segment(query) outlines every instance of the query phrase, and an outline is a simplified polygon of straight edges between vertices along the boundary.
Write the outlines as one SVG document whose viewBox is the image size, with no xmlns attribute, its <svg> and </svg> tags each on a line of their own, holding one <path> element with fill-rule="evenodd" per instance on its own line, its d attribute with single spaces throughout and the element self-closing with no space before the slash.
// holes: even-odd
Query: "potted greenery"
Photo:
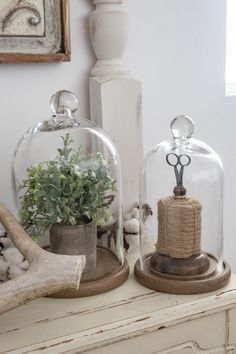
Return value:
<svg viewBox="0 0 236 354">
<path fill-rule="evenodd" d="M 50 237 L 51 251 L 55 253 L 66 254 L 86 254 L 86 266 L 85 271 L 90 271 L 96 267 L 96 246 L 97 235 L 96 226 L 102 224 L 110 217 L 109 206 L 114 199 L 115 185 L 116 181 L 110 174 L 109 160 L 101 153 L 95 153 L 85 154 L 81 147 L 77 150 L 72 149 L 71 145 L 73 141 L 68 133 L 66 136 L 62 137 L 63 143 L 63 147 L 58 149 L 58 153 L 55 159 L 43 162 L 28 168 L 26 178 L 19 184 L 20 198 L 20 217 L 23 225 L 31 235 L 32 237 L 36 238 L 45 231 L 50 230 Z"/>
</svg>

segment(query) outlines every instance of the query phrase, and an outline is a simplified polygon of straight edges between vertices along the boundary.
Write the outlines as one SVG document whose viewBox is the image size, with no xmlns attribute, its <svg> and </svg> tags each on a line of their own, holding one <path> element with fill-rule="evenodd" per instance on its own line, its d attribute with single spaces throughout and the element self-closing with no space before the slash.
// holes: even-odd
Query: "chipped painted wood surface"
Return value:
<svg viewBox="0 0 236 354">
<path fill-rule="evenodd" d="M 158 353 L 158 352 L 152 354 L 155 354 L 179 354 L 189 354 L 206 353 L 211 354 L 209 353 L 220 354 L 224 354 L 226 353 L 225 348 L 225 346 L 220 347 L 218 348 L 214 348 L 209 351 L 209 350 L 204 351 L 201 349 L 199 347 L 196 343 L 197 342 L 188 342 L 181 345 L 177 346 L 173 348 L 170 348 L 167 350 L 162 351 Z"/>
<path fill-rule="evenodd" d="M 99 354 L 99 350 L 104 354 L 114 353 L 145 354 L 162 353 L 160 354 L 174 353 L 183 354 L 183 352 L 190 353 L 207 353 L 220 350 L 225 349 L 224 315 L 221 313 L 194 320 L 189 320 L 181 324 L 173 326 L 161 328 L 149 333 L 145 333 L 141 336 L 129 338 L 124 341 L 110 344 L 105 347 L 89 351 L 89 354 Z M 210 327 L 211 330 L 202 330 Z"/>
<path fill-rule="evenodd" d="M 132 354 L 132 348 L 135 348 L 134 354 L 153 354 L 163 350 L 164 354 L 169 352 L 164 350 L 171 347 L 172 352 L 177 353 L 180 345 L 195 342 L 206 354 L 221 352 L 225 344 L 230 349 L 234 343 L 227 343 L 226 326 L 226 314 L 228 310 L 236 310 L 236 276 L 232 277 L 231 283 L 224 289 L 210 294 L 187 296 L 162 294 L 151 291 L 136 283 L 131 274 L 129 280 L 119 288 L 110 292 L 93 297 L 77 299 L 59 299 L 43 298 L 13 310 L 0 316 L 0 333 L 1 353 L 78 353 L 105 354 L 109 353 L 118 354 L 122 352 Z M 234 320 L 229 326 L 235 326 Z M 185 350 L 189 350 L 188 345 Z"/>
<path fill-rule="evenodd" d="M 236 345 L 236 308 L 232 309 L 228 312 L 228 320 L 229 328 L 228 332 L 229 340 L 229 344 Z M 235 349 L 236 351 L 236 348 Z"/>
</svg>

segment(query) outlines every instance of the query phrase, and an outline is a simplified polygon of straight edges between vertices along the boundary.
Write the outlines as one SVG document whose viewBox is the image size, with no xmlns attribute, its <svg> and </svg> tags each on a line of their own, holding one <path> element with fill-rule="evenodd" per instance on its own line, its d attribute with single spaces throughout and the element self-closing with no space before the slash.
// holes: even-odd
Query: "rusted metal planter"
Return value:
<svg viewBox="0 0 236 354">
<path fill-rule="evenodd" d="M 83 273 L 89 272 L 96 268 L 96 258 L 97 254 L 96 250 L 97 242 L 97 229 L 96 225 L 94 221 L 91 222 L 83 225 L 67 226 L 59 223 L 53 225 L 50 231 L 50 238 L 51 252 L 58 254 L 71 255 L 86 255 L 86 266 Z"/>
</svg>

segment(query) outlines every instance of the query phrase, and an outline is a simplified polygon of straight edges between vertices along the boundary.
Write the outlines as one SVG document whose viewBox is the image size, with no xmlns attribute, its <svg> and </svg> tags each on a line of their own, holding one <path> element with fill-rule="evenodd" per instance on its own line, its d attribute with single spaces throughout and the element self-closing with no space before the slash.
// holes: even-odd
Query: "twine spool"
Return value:
<svg viewBox="0 0 236 354">
<path fill-rule="evenodd" d="M 181 259 L 190 257 L 194 255 L 199 255 L 201 251 L 201 205 L 199 201 L 193 198 L 182 197 L 178 196 L 169 196 L 171 197 L 162 198 L 158 203 L 158 234 L 157 251 L 162 254 Z"/>
</svg>

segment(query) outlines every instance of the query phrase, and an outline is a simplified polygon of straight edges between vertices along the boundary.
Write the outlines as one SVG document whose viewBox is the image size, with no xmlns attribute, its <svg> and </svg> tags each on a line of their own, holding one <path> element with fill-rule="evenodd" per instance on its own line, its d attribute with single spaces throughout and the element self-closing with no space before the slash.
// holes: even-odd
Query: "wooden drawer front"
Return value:
<svg viewBox="0 0 236 354">
<path fill-rule="evenodd" d="M 154 354 L 158 353 L 165 354 L 169 353 L 176 354 L 182 354 L 203 353 L 206 351 L 207 354 L 214 353 L 221 354 L 225 354 L 225 345 L 226 335 L 225 323 L 226 313 L 224 312 L 219 313 L 193 320 L 187 319 L 184 323 L 157 330 L 153 332 L 145 334 L 118 342 L 110 344 L 106 346 L 91 350 L 85 353 L 94 354 L 119 354 L 123 353 L 134 354 Z M 77 353 L 82 353 L 85 351 L 82 350 Z"/>
<path fill-rule="evenodd" d="M 229 333 L 229 345 L 235 345 L 236 347 L 236 308 L 232 308 L 234 309 L 229 310 L 228 315 Z M 236 350 L 235 348 L 235 352 L 236 354 Z"/>
<path fill-rule="evenodd" d="M 183 354 L 200 353 L 211 354 L 215 353 L 220 354 L 227 353 L 224 349 L 226 340 L 226 311 L 199 318 L 193 320 L 189 317 L 179 324 L 162 326 L 153 322 L 153 332 L 151 322 L 141 325 L 142 321 L 138 322 L 131 319 L 127 321 L 117 321 L 107 325 L 87 330 L 81 331 L 65 336 L 59 336 L 54 339 L 37 343 L 37 344 L 21 347 L 15 350 L 7 351 L 8 354 L 27 354 L 31 353 L 38 354 L 76 354 L 82 353 L 95 354 L 155 354 L 159 353 L 164 354 Z"/>
<path fill-rule="evenodd" d="M 190 354 L 203 353 L 205 352 L 196 347 L 197 346 L 193 343 L 185 343 L 184 345 L 178 346 L 174 348 L 168 349 L 164 351 L 153 353 L 154 354 Z M 206 351 L 207 354 L 211 353 L 218 354 L 226 354 L 225 347 L 221 347 L 219 348 L 214 348 L 213 351 L 209 350 Z"/>
</svg>

